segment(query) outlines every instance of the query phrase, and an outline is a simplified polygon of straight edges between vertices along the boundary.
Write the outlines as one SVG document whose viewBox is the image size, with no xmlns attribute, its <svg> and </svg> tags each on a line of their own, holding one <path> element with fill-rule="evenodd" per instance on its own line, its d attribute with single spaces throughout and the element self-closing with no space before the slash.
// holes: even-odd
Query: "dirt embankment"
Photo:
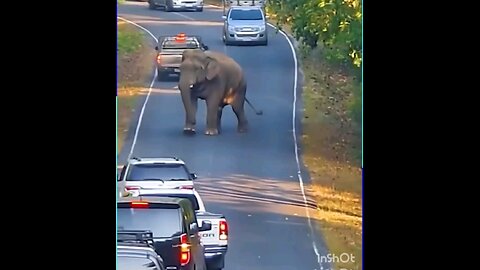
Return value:
<svg viewBox="0 0 480 270">
<path fill-rule="evenodd" d="M 143 31 L 135 26 L 118 19 L 118 40 L 117 93 L 117 119 L 118 123 L 117 128 L 118 153 L 122 148 L 124 140 L 128 131 L 133 113 L 137 106 L 138 97 L 143 94 L 147 93 L 149 85 L 153 77 L 155 50 L 153 49 L 151 37 Z"/>
</svg>

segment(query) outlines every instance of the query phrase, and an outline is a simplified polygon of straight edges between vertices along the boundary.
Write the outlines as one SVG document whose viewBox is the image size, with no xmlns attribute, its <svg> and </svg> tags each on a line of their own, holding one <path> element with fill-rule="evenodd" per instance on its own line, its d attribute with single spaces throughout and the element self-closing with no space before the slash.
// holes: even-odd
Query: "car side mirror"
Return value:
<svg viewBox="0 0 480 270">
<path fill-rule="evenodd" d="M 196 174 L 195 173 L 191 173 L 190 175 L 192 179 L 197 179 L 198 178 Z"/>
<path fill-rule="evenodd" d="M 210 221 L 202 221 L 202 225 L 199 229 L 200 232 L 204 231 L 208 231 L 212 229 L 212 225 Z"/>
<path fill-rule="evenodd" d="M 222 15 L 222 19 L 226 20 L 227 19 L 226 15 Z"/>
<path fill-rule="evenodd" d="M 125 165 L 123 166 L 122 167 L 120 173 L 120 175 L 118 175 L 118 170 L 117 173 L 117 182 L 121 182 L 124 176 L 126 171 L 126 167 L 128 166 Z"/>
<path fill-rule="evenodd" d="M 196 223 L 192 223 L 191 225 L 190 223 L 190 230 L 193 231 L 197 230 L 198 228 L 197 224 Z"/>
<path fill-rule="evenodd" d="M 159 51 L 158 50 L 158 46 L 155 46 L 155 50 Z"/>
<path fill-rule="evenodd" d="M 208 50 L 210 48 L 206 45 L 203 46 L 204 50 Z"/>
</svg>

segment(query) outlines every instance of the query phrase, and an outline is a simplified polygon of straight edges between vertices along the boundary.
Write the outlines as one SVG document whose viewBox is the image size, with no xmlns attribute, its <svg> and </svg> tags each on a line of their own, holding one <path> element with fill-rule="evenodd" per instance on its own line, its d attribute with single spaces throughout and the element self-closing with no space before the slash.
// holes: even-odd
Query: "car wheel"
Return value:
<svg viewBox="0 0 480 270">
<path fill-rule="evenodd" d="M 199 12 L 203 12 L 203 7 L 201 8 L 197 8 L 196 11 Z"/>
<path fill-rule="evenodd" d="M 262 43 L 263 46 L 267 46 L 268 44 L 268 39 L 266 40 Z"/>
<path fill-rule="evenodd" d="M 157 8 L 156 7 L 154 3 L 150 1 L 148 1 L 149 5 L 149 9 L 153 10 Z"/>
<path fill-rule="evenodd" d="M 167 0 L 166 2 L 165 11 L 167 12 L 171 12 L 173 9 L 173 4 L 171 0 Z"/>
</svg>

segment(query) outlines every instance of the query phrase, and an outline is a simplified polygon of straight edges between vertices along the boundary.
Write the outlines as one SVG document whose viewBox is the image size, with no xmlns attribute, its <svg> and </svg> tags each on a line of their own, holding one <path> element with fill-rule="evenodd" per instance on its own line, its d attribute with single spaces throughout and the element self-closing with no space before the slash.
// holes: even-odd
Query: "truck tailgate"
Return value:
<svg viewBox="0 0 480 270">
<path fill-rule="evenodd" d="M 199 225 L 204 221 L 210 221 L 212 225 L 212 230 L 200 232 L 201 237 L 201 241 L 204 246 L 228 246 L 228 239 L 220 239 L 220 221 L 227 222 L 224 216 L 220 214 L 216 214 L 208 212 L 197 212 L 196 214 Z"/>
<path fill-rule="evenodd" d="M 164 67 L 179 67 L 181 63 L 182 57 L 183 49 L 181 50 L 164 50 L 160 52 L 160 60 L 159 64 Z"/>
<path fill-rule="evenodd" d="M 165 266 L 178 266 L 180 261 L 179 262 L 180 254 L 180 250 L 181 249 L 172 247 L 175 245 L 179 245 L 180 242 L 178 237 L 174 238 L 164 239 L 154 239 L 154 246 L 155 250 L 163 259 L 165 263 Z"/>
</svg>

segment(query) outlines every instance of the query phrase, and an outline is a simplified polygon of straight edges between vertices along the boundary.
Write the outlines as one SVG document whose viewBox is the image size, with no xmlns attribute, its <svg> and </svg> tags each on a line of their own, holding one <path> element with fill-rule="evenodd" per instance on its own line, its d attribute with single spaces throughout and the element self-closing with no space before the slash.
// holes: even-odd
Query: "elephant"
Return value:
<svg viewBox="0 0 480 270">
<path fill-rule="evenodd" d="M 198 99 L 205 100 L 207 108 L 207 114 L 205 135 L 215 136 L 221 133 L 221 120 L 223 108 L 230 104 L 238 120 L 237 131 L 240 133 L 247 133 L 249 124 L 244 111 L 244 104 L 245 100 L 251 105 L 246 98 L 247 83 L 241 66 L 232 58 L 222 53 L 210 51 L 204 51 L 197 49 L 186 49 L 182 55 L 182 61 L 180 67 L 180 75 L 178 87 L 180 91 L 186 115 L 185 119 L 184 134 L 195 134 L 196 116 Z"/>
</svg>

